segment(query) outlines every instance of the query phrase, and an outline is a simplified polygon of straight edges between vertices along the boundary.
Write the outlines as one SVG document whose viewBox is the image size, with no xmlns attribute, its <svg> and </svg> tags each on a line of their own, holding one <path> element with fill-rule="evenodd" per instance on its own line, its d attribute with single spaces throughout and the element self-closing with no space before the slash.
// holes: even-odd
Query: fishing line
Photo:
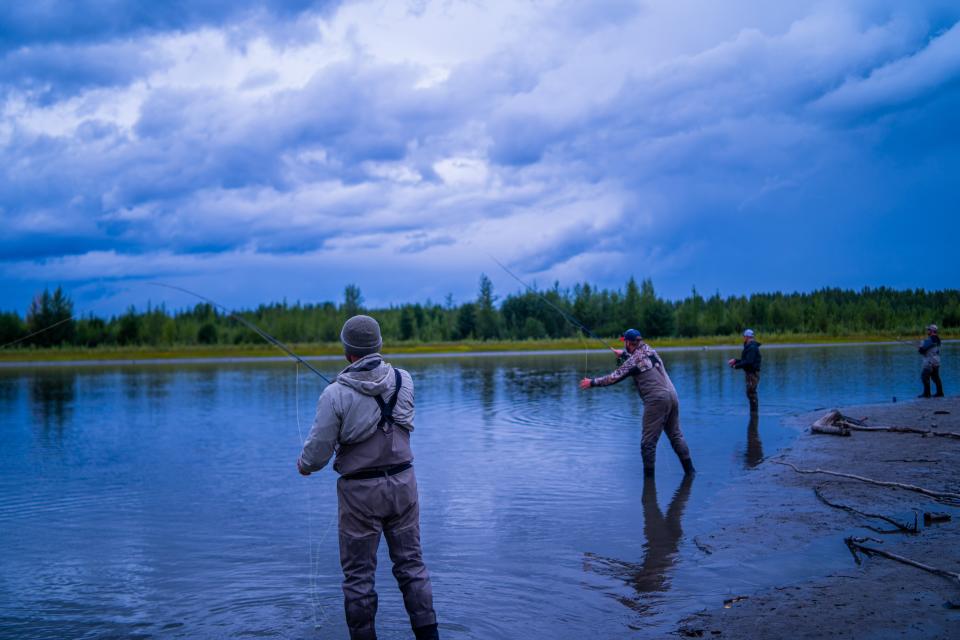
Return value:
<svg viewBox="0 0 960 640">
<path fill-rule="evenodd" d="M 518 277 L 503 264 L 492 255 L 488 253 L 488 257 L 492 260 L 511 277 L 516 280 L 530 292 L 538 296 L 544 302 L 556 311 L 565 319 L 570 323 L 595 339 L 612 352 L 616 353 L 616 350 L 587 327 L 583 324 L 553 303 L 544 295 Z"/>
<path fill-rule="evenodd" d="M 324 541 L 336 515 L 335 511 L 331 512 L 331 517 L 327 524 L 319 541 L 314 544 L 313 535 L 313 513 L 310 486 L 303 482 L 306 494 L 308 530 L 308 556 L 309 578 L 308 582 L 311 593 L 312 610 L 315 629 L 320 629 L 321 625 L 317 617 L 317 611 L 319 607 L 324 619 L 324 624 L 329 623 L 329 617 L 320 600 L 318 582 L 320 558 L 319 548 Z M 301 426 L 299 400 L 300 370 L 300 362 L 295 362 L 296 374 L 295 398 L 296 418 L 297 426 L 301 447 L 306 443 Z M 313 552 L 317 548 L 317 553 Z"/>
<path fill-rule="evenodd" d="M 230 318 L 238 322 L 286 353 L 295 360 L 296 368 L 295 402 L 297 427 L 302 447 L 305 442 L 300 422 L 299 409 L 299 388 L 300 366 L 302 364 L 327 383 L 332 384 L 329 379 L 280 341 L 250 322 L 213 300 L 207 297 L 179 286 L 156 282 L 146 283 L 179 291 L 198 298 L 222 310 Z M 320 564 L 314 564 L 314 549 L 312 525 L 312 500 L 310 495 L 309 486 L 306 485 L 308 517 L 308 538 L 309 582 L 311 589 L 311 596 L 315 629 L 320 627 L 315 610 L 319 607 L 323 615 L 325 623 L 329 621 L 325 609 L 319 601 L 318 588 L 316 576 Z M 320 540 L 316 545 L 321 545 L 329 530 L 336 515 L 334 511 Z"/>
</svg>

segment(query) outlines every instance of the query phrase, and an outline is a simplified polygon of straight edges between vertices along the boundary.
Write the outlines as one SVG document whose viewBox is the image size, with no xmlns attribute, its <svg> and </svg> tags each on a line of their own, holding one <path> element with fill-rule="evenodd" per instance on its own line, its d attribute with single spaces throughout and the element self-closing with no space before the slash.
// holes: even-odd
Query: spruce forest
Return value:
<svg viewBox="0 0 960 640">
<path fill-rule="evenodd" d="M 385 341 L 430 343 L 460 341 L 555 339 L 577 337 L 581 332 L 544 301 L 543 297 L 602 337 L 617 337 L 626 327 L 638 328 L 647 338 L 687 338 L 736 335 L 748 326 L 763 335 L 882 336 L 918 336 L 929 322 L 939 323 L 943 331 L 960 328 L 960 290 L 925 291 L 866 288 L 859 290 L 823 289 L 807 293 L 757 293 L 746 296 L 702 295 L 695 289 L 682 300 L 665 300 L 656 294 L 652 281 L 630 279 L 621 290 L 600 289 L 585 282 L 566 289 L 557 284 L 548 289 L 510 293 L 499 298 L 489 277 L 481 275 L 476 299 L 456 305 L 449 296 L 445 302 L 410 303 L 381 308 L 367 308 L 358 286 L 346 285 L 342 301 L 265 303 L 253 309 L 234 311 L 282 341 L 296 343 L 335 343 L 342 321 L 357 313 L 367 313 L 379 319 Z M 76 314 L 73 303 L 61 288 L 36 295 L 23 316 L 15 312 L 0 313 L 0 344 L 19 347 L 57 347 L 229 345 L 253 344 L 263 340 L 208 303 L 172 311 L 163 305 L 128 309 L 125 313 L 107 318 Z"/>
</svg>

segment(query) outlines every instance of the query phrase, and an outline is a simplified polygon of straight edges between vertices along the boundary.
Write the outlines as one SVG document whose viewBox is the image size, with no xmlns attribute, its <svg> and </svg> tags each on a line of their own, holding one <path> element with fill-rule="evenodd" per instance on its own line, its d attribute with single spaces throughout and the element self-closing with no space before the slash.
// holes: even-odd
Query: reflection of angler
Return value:
<svg viewBox="0 0 960 640">
<path fill-rule="evenodd" d="M 747 429 L 747 445 L 745 457 L 745 466 L 749 469 L 757 466 L 763 461 L 763 450 L 758 428 L 758 422 L 759 418 L 757 413 L 751 413 L 750 416 Z"/>
<path fill-rule="evenodd" d="M 642 500 L 644 519 L 644 531 L 647 542 L 647 552 L 642 565 L 631 581 L 634 587 L 640 593 L 666 590 L 667 586 L 666 571 L 673 565 L 682 535 L 682 516 L 691 491 L 693 476 L 688 474 L 683 479 L 672 499 L 665 517 L 658 506 L 655 479 L 647 477 L 644 481 Z"/>
<path fill-rule="evenodd" d="M 631 586 L 639 597 L 615 596 L 618 601 L 637 612 L 644 613 L 651 605 L 642 596 L 666 591 L 669 587 L 667 573 L 674 564 L 682 535 L 682 518 L 684 509 L 689 498 L 694 476 L 687 474 L 674 494 L 665 516 L 658 506 L 655 478 L 645 478 L 642 495 L 642 505 L 644 518 L 645 554 L 641 564 L 589 554 L 586 570 L 612 576 Z"/>
</svg>

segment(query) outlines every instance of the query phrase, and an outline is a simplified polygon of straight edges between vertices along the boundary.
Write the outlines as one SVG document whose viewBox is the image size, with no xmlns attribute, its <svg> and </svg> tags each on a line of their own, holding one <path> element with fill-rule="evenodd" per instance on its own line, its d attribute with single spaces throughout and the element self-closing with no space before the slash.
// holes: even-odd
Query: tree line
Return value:
<svg viewBox="0 0 960 640">
<path fill-rule="evenodd" d="M 828 336 L 858 334 L 914 335 L 932 321 L 948 330 L 960 328 L 960 290 L 927 291 L 920 289 L 863 288 L 859 291 L 827 288 L 807 293 L 757 293 L 746 296 L 701 295 L 695 288 L 682 300 L 667 300 L 656 294 L 652 281 L 629 279 L 623 289 L 602 289 L 584 282 L 564 289 L 557 282 L 549 289 L 511 293 L 499 299 L 489 278 L 482 274 L 475 299 L 455 305 L 450 295 L 443 303 L 413 303 L 366 309 L 360 288 L 347 285 L 341 302 L 263 304 L 236 313 L 284 342 L 335 342 L 345 318 L 364 311 L 379 319 L 385 341 L 435 342 L 572 338 L 582 333 L 550 305 L 575 318 L 598 335 L 613 338 L 631 326 L 650 338 L 724 336 L 737 334 L 748 327 L 764 334 L 800 333 Z M 45 290 L 32 300 L 23 318 L 17 312 L 0 312 L 0 345 L 39 347 L 71 346 L 76 347 L 131 346 L 237 345 L 259 343 L 262 339 L 210 304 L 202 303 L 186 309 L 170 310 L 163 306 L 131 307 L 121 314 L 106 318 L 74 315 L 74 304 L 60 287 L 52 292 Z"/>
</svg>

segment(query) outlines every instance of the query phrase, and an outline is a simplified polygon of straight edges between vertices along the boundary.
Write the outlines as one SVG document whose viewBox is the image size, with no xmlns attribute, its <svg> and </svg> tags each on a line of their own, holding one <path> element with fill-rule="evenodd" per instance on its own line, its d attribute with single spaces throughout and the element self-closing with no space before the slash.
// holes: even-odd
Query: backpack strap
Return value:
<svg viewBox="0 0 960 640">
<path fill-rule="evenodd" d="M 399 369 L 394 368 L 395 380 L 395 389 L 393 395 L 385 402 L 382 396 L 373 396 L 380 408 L 381 416 L 378 426 L 382 430 L 387 422 L 393 423 L 393 412 L 397 402 L 402 383 L 402 377 Z"/>
</svg>

